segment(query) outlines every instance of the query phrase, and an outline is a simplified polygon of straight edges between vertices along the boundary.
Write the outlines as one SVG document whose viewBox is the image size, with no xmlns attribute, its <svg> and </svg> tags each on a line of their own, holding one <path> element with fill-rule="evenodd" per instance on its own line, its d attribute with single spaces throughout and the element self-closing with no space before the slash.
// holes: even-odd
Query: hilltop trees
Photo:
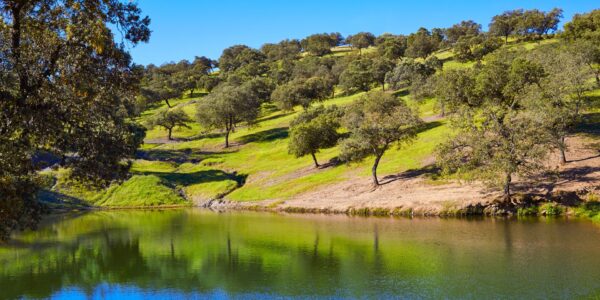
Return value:
<svg viewBox="0 0 600 300">
<path fill-rule="evenodd" d="M 465 37 L 469 37 L 478 36 L 481 32 L 481 25 L 471 20 L 461 21 L 461 23 L 453 25 L 453 26 L 445 30 L 445 34 L 447 42 L 451 44 L 458 42 L 461 38 Z"/>
<path fill-rule="evenodd" d="M 149 124 L 148 122 L 148 127 L 151 128 L 158 126 L 165 128 L 168 132 L 168 140 L 172 140 L 172 130 L 176 127 L 180 127 L 191 128 L 186 124 L 193 121 L 182 109 L 164 109 L 156 113 L 156 115 L 151 118 Z"/>
<path fill-rule="evenodd" d="M 374 65 L 372 60 L 368 58 L 362 58 L 351 61 L 345 69 L 340 76 L 340 85 L 347 91 L 353 92 L 356 91 L 367 91 L 371 89 L 371 87 L 375 81 L 373 70 Z"/>
<path fill-rule="evenodd" d="M 292 60 L 296 58 L 300 54 L 302 47 L 299 40 L 293 39 L 291 40 L 287 39 L 275 44 L 264 44 L 260 49 L 261 52 L 266 55 L 266 56 L 269 61 L 288 60 Z"/>
<path fill-rule="evenodd" d="M 375 37 L 372 33 L 366 32 L 361 32 L 354 35 L 347 36 L 345 40 L 345 41 L 353 47 L 359 49 L 359 54 L 362 54 L 362 50 L 363 48 L 367 48 L 375 44 Z"/>
<path fill-rule="evenodd" d="M 343 120 L 344 125 L 350 132 L 350 137 L 341 143 L 341 158 L 346 161 L 360 161 L 370 156 L 376 157 L 372 166 L 372 179 L 375 186 L 379 185 L 377 174 L 377 169 L 380 161 L 385 152 L 393 145 L 400 146 L 416 138 L 417 131 L 422 123 L 418 116 L 402 101 L 392 95 L 379 91 L 375 91 L 367 94 L 350 106 L 345 113 Z"/>
<path fill-rule="evenodd" d="M 413 58 L 425 58 L 438 49 L 440 43 L 442 39 L 442 35 L 438 32 L 433 33 L 425 28 L 419 28 L 417 32 L 409 35 L 408 40 L 408 46 L 406 50 L 406 55 Z"/>
<path fill-rule="evenodd" d="M 0 137 L 0 239 L 7 238 L 12 230 L 35 226 L 39 218 L 40 208 L 36 200 L 37 183 L 36 172 L 39 167 L 32 157 L 39 151 L 47 151 L 60 157 L 67 156 L 71 158 L 66 163 L 75 178 L 102 185 L 124 177 L 129 169 L 124 159 L 132 158 L 143 137 L 143 129 L 130 121 L 131 110 L 137 90 L 140 70 L 132 64 L 130 56 L 122 45 L 113 41 L 114 28 L 118 28 L 123 42 L 132 45 L 148 41 L 150 35 L 149 18 L 143 16 L 135 3 L 110 0 L 100 2 L 83 0 L 77 2 L 54 0 L 42 1 L 25 1 L 7 0 L 0 3 Z"/>
<path fill-rule="evenodd" d="M 407 46 L 407 38 L 404 36 L 395 35 L 387 34 L 383 34 L 375 39 L 375 44 L 377 47 L 377 54 L 390 60 L 395 60 L 405 55 L 405 53 Z"/>
<path fill-rule="evenodd" d="M 535 35 L 540 37 L 546 34 L 550 31 L 556 31 L 558 23 L 562 17 L 562 9 L 555 8 L 546 13 L 538 10 L 537 9 L 525 11 L 521 9 L 517 10 L 507 11 L 499 15 L 494 16 L 489 26 L 490 33 L 497 36 L 504 37 L 506 43 L 508 41 L 508 37 L 512 35 L 517 35 L 531 37 Z"/>
<path fill-rule="evenodd" d="M 502 46 L 502 41 L 497 37 L 492 36 L 488 34 L 481 34 L 474 36 L 464 36 L 460 37 L 456 43 L 454 44 L 453 51 L 456 55 L 456 58 L 460 61 L 476 60 L 478 61 L 482 60 L 484 56 L 494 51 Z"/>
<path fill-rule="evenodd" d="M 339 45 L 343 40 L 342 35 L 338 33 L 334 33 L 328 34 L 324 33 L 322 34 L 314 34 L 307 37 L 301 41 L 302 48 L 306 51 L 312 54 L 318 56 L 322 56 L 331 53 L 331 48 Z"/>
<path fill-rule="evenodd" d="M 597 9 L 585 14 L 576 14 L 571 22 L 564 25 L 564 37 L 572 44 L 571 47 L 574 53 L 579 53 L 584 60 L 584 61 L 594 73 L 597 86 L 600 86 L 600 9 Z"/>
<path fill-rule="evenodd" d="M 225 49 L 219 59 L 218 65 L 220 70 L 225 73 L 231 73 L 237 71 L 245 74 L 249 76 L 254 76 L 261 75 L 261 64 L 266 60 L 266 56 L 262 53 L 245 45 L 236 45 Z"/>
<path fill-rule="evenodd" d="M 339 120 L 340 118 L 340 110 L 335 107 L 327 108 L 321 106 L 304 111 L 290 125 L 290 138 L 288 146 L 288 151 L 296 157 L 302 157 L 310 154 L 312 158 L 316 168 L 320 167 L 315 154 L 322 149 L 329 148 L 335 146 L 340 136 L 337 131 L 340 126 Z"/>
</svg>

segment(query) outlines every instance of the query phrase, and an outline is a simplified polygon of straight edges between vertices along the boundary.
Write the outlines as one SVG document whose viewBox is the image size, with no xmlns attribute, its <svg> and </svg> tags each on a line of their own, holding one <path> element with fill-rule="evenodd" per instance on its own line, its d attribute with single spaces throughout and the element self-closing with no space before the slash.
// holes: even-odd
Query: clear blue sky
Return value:
<svg viewBox="0 0 600 300">
<path fill-rule="evenodd" d="M 245 44 L 256 48 L 267 42 L 276 42 L 288 38 L 302 38 L 313 33 L 328 32 L 340 32 L 344 36 L 362 31 L 368 31 L 378 35 L 384 33 L 409 34 L 419 28 L 448 27 L 462 20 L 471 19 L 484 25 L 485 30 L 492 16 L 507 10 L 519 8 L 548 10 L 557 6 L 564 10 L 564 20 L 570 20 L 573 14 L 585 12 L 600 7 L 599 0 L 543 1 L 487 0 L 452 1 L 418 0 L 401 1 L 397 0 L 372 0 L 368 1 L 350 0 L 304 0 L 300 1 L 284 0 L 175 0 L 169 1 L 139 0 L 138 2 L 144 13 L 150 16 L 152 34 L 150 42 L 130 49 L 135 62 L 141 64 L 158 64 L 205 55 L 217 59 L 224 48 L 237 44 Z"/>
</svg>

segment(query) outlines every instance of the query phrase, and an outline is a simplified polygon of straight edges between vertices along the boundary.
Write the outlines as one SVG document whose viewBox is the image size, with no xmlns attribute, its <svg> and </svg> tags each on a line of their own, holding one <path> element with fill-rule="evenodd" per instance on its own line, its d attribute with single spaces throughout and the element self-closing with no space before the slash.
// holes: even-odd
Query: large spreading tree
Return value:
<svg viewBox="0 0 600 300">
<path fill-rule="evenodd" d="M 377 169 L 381 159 L 387 150 L 394 145 L 400 146 L 415 139 L 422 121 L 415 112 L 410 109 L 403 101 L 390 94 L 379 91 L 374 91 L 368 93 L 348 107 L 343 120 L 345 126 L 350 132 L 350 137 L 344 140 L 341 145 L 341 158 L 346 161 L 359 161 L 371 156 L 375 157 L 372 167 L 372 179 L 375 186 L 380 184 L 377 175 Z"/>
<path fill-rule="evenodd" d="M 138 6 L 130 1 L 108 0 L 103 1 L 81 0 L 77 1 L 55 0 L 36 1 L 18 0 L 0 1 L 0 233 L 0 238 L 6 238 L 12 230 L 35 225 L 40 215 L 36 199 L 36 163 L 32 157 L 42 150 L 62 157 L 69 156 L 67 161 L 74 177 L 105 185 L 115 178 L 123 177 L 128 169 L 122 160 L 133 156 L 143 137 L 143 129 L 131 122 L 129 117 L 138 87 L 139 73 L 132 63 L 124 43 L 132 45 L 149 40 L 149 19 L 142 16 Z M 113 35 L 118 28 L 119 38 Z"/>
</svg>

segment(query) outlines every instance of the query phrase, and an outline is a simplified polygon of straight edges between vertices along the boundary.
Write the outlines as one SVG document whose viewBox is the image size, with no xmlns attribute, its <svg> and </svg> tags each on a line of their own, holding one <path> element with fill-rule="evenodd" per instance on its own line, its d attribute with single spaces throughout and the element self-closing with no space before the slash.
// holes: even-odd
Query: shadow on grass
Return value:
<svg viewBox="0 0 600 300">
<path fill-rule="evenodd" d="M 92 206 L 90 204 L 78 198 L 70 196 L 57 192 L 44 189 L 38 192 L 38 198 L 41 202 L 50 205 L 55 207 L 53 208 L 88 208 Z"/>
<path fill-rule="evenodd" d="M 600 137 L 600 113 L 588 113 L 582 115 L 582 119 L 580 123 L 575 127 L 575 133 L 581 133 L 590 135 L 596 137 Z"/>
<path fill-rule="evenodd" d="M 421 133 L 438 127 L 443 125 L 443 123 L 439 121 L 434 121 L 430 122 L 427 122 L 420 126 L 417 132 L 417 133 Z"/>
<path fill-rule="evenodd" d="M 397 97 L 403 97 L 408 95 L 409 93 L 408 89 L 406 88 L 402 88 L 396 91 L 392 92 L 393 95 Z"/>
<path fill-rule="evenodd" d="M 197 163 L 205 159 L 220 155 L 232 153 L 235 151 L 201 151 L 189 149 L 177 150 L 149 149 L 151 150 L 138 150 L 136 154 L 136 158 L 151 161 L 157 161 L 174 162 L 179 164 L 188 162 L 191 163 Z"/>
<path fill-rule="evenodd" d="M 150 172 L 137 172 L 137 174 L 144 175 L 154 175 L 166 181 L 171 184 L 181 186 L 187 186 L 197 184 L 212 182 L 216 182 L 228 180 L 232 180 L 236 182 L 238 187 L 240 187 L 244 185 L 248 175 L 244 174 L 238 174 L 237 172 L 229 173 L 219 170 L 205 170 L 191 173 L 172 173 Z"/>
<path fill-rule="evenodd" d="M 242 144 L 246 144 L 255 142 L 258 143 L 262 143 L 269 142 L 280 139 L 284 139 L 289 136 L 288 127 L 281 127 L 279 128 L 275 128 L 255 133 L 246 135 L 239 138 L 239 142 Z"/>
<path fill-rule="evenodd" d="M 289 112 L 285 113 L 282 113 L 274 115 L 267 117 L 260 118 L 257 123 L 258 124 L 264 122 L 281 118 L 288 116 L 294 113 L 295 112 Z"/>
</svg>

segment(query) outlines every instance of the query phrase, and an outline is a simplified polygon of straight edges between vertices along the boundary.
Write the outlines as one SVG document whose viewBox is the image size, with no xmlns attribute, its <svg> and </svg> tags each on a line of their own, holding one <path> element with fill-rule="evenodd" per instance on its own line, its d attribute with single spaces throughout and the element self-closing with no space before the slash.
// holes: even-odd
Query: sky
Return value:
<svg viewBox="0 0 600 300">
<path fill-rule="evenodd" d="M 223 49 L 236 44 L 243 44 L 257 48 L 266 43 L 275 43 L 283 39 L 294 38 L 300 39 L 313 33 L 332 32 L 339 32 L 344 36 L 363 31 L 373 32 L 376 36 L 383 33 L 406 34 L 416 31 L 419 27 L 434 28 L 445 28 L 464 20 L 473 20 L 483 25 L 484 30 L 493 16 L 507 10 L 521 8 L 528 9 L 535 8 L 546 11 L 558 6 L 564 10 L 563 22 L 570 20 L 575 13 L 583 13 L 600 7 L 598 0 L 544 1 L 486 0 L 451 1 L 421 0 L 404 1 L 400 0 L 278 0 L 172 0 L 168 1 L 152 0 L 137 0 L 143 14 L 150 15 L 152 35 L 149 42 L 129 49 L 136 63 L 146 65 L 151 63 L 157 65 L 183 59 L 193 60 L 194 56 L 205 56 L 215 59 L 219 57 Z"/>
</svg>

